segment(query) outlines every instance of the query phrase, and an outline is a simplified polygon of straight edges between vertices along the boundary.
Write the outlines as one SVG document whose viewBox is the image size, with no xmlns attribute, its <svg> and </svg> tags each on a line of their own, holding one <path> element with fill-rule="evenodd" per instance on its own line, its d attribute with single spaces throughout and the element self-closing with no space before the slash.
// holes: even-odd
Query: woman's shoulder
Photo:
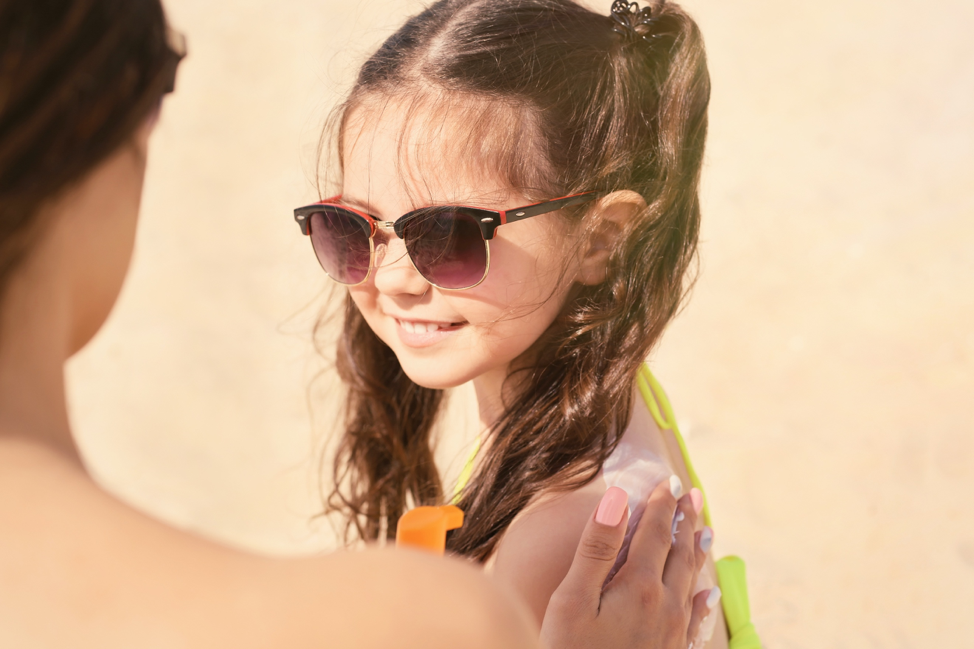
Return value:
<svg viewBox="0 0 974 649">
<path fill-rule="evenodd" d="M 150 532 L 164 533 L 168 528 L 126 506 L 99 487 L 89 476 L 80 462 L 54 446 L 24 436 L 0 434 L 0 513 L 6 529 L 15 529 L 19 535 L 58 534 L 63 543 L 81 543 L 88 537 L 88 530 L 101 527 L 98 522 L 110 522 L 117 533 Z M 102 542 L 111 540 L 111 536 L 100 535 Z"/>
<path fill-rule="evenodd" d="M 99 491 L 87 475 L 80 462 L 53 446 L 22 435 L 0 431 L 0 516 L 5 522 L 4 527 L 9 530 L 22 533 L 42 527 L 56 524 L 59 519 L 69 516 Z M 60 506 L 49 509 L 55 502 Z M 15 521 L 17 525 L 6 525 Z"/>
<path fill-rule="evenodd" d="M 499 588 L 465 562 L 444 560 L 421 553 L 372 550 L 287 560 L 267 559 L 229 549 L 167 526 L 131 508 L 100 489 L 77 464 L 46 445 L 0 434 L 0 631 L 0 647 L 62 646 L 109 649 L 147 645 L 222 648 L 353 646 L 452 647 L 466 639 L 468 647 L 527 647 L 530 626 Z M 423 627 L 430 635 L 403 631 Z M 382 624 L 362 624 L 367 620 L 381 617 Z"/>
<path fill-rule="evenodd" d="M 211 572 L 225 562 L 226 553 L 207 543 L 178 532 L 123 504 L 99 488 L 79 463 L 48 444 L 13 435 L 0 435 L 0 546 L 0 607 L 5 613 L 0 636 L 0 646 L 123 646 L 122 638 L 136 646 L 147 639 L 126 635 L 135 629 L 120 629 L 119 619 L 137 621 L 147 630 L 164 631 L 163 617 L 170 613 L 175 619 L 190 612 L 180 601 L 187 602 L 186 579 L 193 571 Z M 43 622 L 55 618 L 57 625 Z"/>
</svg>

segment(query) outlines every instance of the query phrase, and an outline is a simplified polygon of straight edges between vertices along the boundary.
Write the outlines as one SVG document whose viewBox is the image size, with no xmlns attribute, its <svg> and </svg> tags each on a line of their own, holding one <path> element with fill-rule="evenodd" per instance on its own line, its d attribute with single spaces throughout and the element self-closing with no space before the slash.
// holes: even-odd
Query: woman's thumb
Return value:
<svg viewBox="0 0 974 649">
<path fill-rule="evenodd" d="M 628 497 L 625 491 L 617 487 L 611 487 L 604 494 L 595 513 L 588 522 L 583 532 L 571 566 L 564 580 L 559 588 L 561 596 L 574 600 L 579 604 L 590 601 L 599 602 L 604 582 L 615 562 L 622 545 L 628 519 Z"/>
</svg>

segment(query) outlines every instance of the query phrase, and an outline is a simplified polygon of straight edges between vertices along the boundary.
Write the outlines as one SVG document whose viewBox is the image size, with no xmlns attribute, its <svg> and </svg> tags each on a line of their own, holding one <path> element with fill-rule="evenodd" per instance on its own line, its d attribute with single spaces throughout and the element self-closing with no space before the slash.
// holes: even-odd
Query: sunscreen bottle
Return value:
<svg viewBox="0 0 974 649">
<path fill-rule="evenodd" d="M 401 516 L 398 522 L 396 534 L 396 547 L 405 547 L 420 548 L 442 556 L 445 552 L 446 534 L 448 530 L 456 529 L 462 526 L 464 515 L 462 510 L 452 505 L 443 506 L 423 506 L 414 508 Z"/>
</svg>

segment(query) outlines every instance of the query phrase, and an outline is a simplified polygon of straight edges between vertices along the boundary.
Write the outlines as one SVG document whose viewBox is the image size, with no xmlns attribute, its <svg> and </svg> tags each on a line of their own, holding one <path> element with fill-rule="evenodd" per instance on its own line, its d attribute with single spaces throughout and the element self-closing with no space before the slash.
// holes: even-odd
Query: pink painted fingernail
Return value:
<svg viewBox="0 0 974 649">
<path fill-rule="evenodd" d="M 698 514 L 702 511 L 704 502 L 703 495 L 700 489 L 693 487 L 690 491 L 690 495 L 693 506 L 696 513 Z"/>
<path fill-rule="evenodd" d="M 628 495 L 623 489 L 616 487 L 612 487 L 607 490 L 602 499 L 597 510 L 595 518 L 596 522 L 612 527 L 616 526 L 621 522 L 623 514 L 628 506 Z"/>
<path fill-rule="evenodd" d="M 702 531 L 699 544 L 701 549 L 704 553 L 708 553 L 712 547 L 713 539 L 713 530 L 709 527 L 705 526 Z"/>
</svg>

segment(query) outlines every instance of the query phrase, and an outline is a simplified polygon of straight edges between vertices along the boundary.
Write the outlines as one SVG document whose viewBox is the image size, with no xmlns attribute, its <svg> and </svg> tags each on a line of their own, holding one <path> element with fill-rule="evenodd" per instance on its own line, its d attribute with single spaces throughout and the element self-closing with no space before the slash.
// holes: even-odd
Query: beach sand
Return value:
<svg viewBox="0 0 974 649">
<path fill-rule="evenodd" d="M 713 87 L 710 139 L 704 177 L 700 275 L 691 299 L 653 356 L 654 371 L 669 391 L 713 509 L 717 554 L 741 554 L 748 562 L 754 620 L 768 648 L 854 648 L 965 647 L 974 644 L 974 505 L 974 156 L 974 4 L 961 0 L 917 4 L 859 0 L 810 3 L 686 0 L 706 36 Z M 401 0 L 360 2 L 168 0 L 171 20 L 188 38 L 189 53 L 154 140 L 132 273 L 109 324 L 69 367 L 72 414 L 88 463 L 105 486 L 125 499 L 179 526 L 249 549 L 285 555 L 335 548 L 336 534 L 320 513 L 318 453 L 335 426 L 339 392 L 332 374 L 313 351 L 311 329 L 330 292 L 327 284 L 290 210 L 315 199 L 316 146 L 322 123 L 369 51 L 420 4 Z M 465 440 L 463 399 L 458 399 L 449 430 Z M 445 462 L 453 467 L 462 443 L 440 449 Z"/>
</svg>

